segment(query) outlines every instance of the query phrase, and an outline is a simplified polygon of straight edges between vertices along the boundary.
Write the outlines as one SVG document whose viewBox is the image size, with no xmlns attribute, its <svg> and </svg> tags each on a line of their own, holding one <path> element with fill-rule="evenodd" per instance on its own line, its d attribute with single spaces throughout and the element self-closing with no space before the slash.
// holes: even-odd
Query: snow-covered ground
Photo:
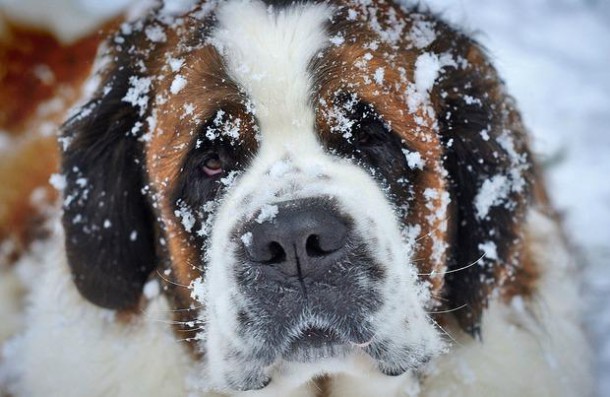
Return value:
<svg viewBox="0 0 610 397">
<path fill-rule="evenodd" d="M 565 215 L 567 232 L 576 243 L 584 268 L 585 290 L 587 297 L 587 322 L 597 353 L 599 380 L 599 397 L 610 395 L 610 287 L 610 0 L 420 0 L 458 25 L 471 32 L 488 48 L 507 83 L 510 92 L 516 97 L 533 137 L 533 147 L 547 166 L 549 186 L 554 202 Z M 134 0 L 53 0 L 53 7 L 41 7 L 47 0 L 0 0 L 0 7 L 14 16 L 31 19 L 57 30 L 65 38 L 91 27 L 91 21 L 97 21 Z M 60 4 L 70 8 L 69 14 Z M 178 3 L 192 0 L 171 0 Z"/>
</svg>

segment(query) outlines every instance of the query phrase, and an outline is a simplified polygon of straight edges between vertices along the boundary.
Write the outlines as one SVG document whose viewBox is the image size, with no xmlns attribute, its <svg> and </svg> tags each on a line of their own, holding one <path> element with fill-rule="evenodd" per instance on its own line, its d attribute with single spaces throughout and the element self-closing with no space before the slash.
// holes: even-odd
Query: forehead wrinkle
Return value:
<svg viewBox="0 0 610 397">
<path fill-rule="evenodd" d="M 295 4 L 289 7 L 276 10 L 266 7 L 261 1 L 236 1 L 225 3 L 217 10 L 218 28 L 213 34 L 212 41 L 223 55 L 230 75 L 246 92 L 254 106 L 264 142 L 271 134 L 284 135 L 292 133 L 295 139 L 303 131 L 313 131 L 314 115 L 309 102 L 312 83 L 308 66 L 314 56 L 327 45 L 328 40 L 324 26 L 331 16 L 332 11 L 327 5 Z"/>
</svg>

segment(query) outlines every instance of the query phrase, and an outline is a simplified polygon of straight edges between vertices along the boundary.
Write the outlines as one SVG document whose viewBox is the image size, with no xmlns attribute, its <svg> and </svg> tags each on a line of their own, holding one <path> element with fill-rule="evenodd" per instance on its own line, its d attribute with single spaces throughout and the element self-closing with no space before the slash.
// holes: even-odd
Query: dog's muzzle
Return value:
<svg viewBox="0 0 610 397">
<path fill-rule="evenodd" d="M 367 318 L 381 305 L 376 286 L 384 276 L 381 267 L 376 265 L 362 239 L 355 230 L 352 219 L 340 212 L 334 200 L 325 198 L 313 199 L 309 198 L 282 202 L 274 206 L 274 216 L 256 217 L 246 222 L 235 236 L 240 239 L 239 266 L 236 270 L 239 287 L 250 303 L 239 315 L 241 325 L 245 333 L 255 332 L 266 336 L 273 352 L 289 360 L 305 361 L 336 354 L 342 345 L 367 343 L 373 336 Z"/>
</svg>

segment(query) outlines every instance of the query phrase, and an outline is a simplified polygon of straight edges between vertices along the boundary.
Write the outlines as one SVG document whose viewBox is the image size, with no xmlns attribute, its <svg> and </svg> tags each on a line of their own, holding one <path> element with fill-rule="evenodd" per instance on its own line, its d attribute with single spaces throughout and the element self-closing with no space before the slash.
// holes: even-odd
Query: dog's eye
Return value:
<svg viewBox="0 0 610 397">
<path fill-rule="evenodd" d="M 351 131 L 355 139 L 353 142 L 357 144 L 358 147 L 366 148 L 367 147 L 375 147 L 384 144 L 388 139 L 390 132 L 387 127 L 370 105 L 364 104 L 362 102 L 355 106 L 352 116 L 355 121 Z"/>
<path fill-rule="evenodd" d="M 354 130 L 355 135 L 357 138 L 357 144 L 360 146 L 376 146 L 384 143 L 387 139 L 387 135 L 389 132 L 382 121 L 373 117 L 364 117 L 356 126 Z"/>
<path fill-rule="evenodd" d="M 210 154 L 206 159 L 203 164 L 202 168 L 205 175 L 209 177 L 213 177 L 218 175 L 223 172 L 223 164 L 218 154 Z"/>
</svg>

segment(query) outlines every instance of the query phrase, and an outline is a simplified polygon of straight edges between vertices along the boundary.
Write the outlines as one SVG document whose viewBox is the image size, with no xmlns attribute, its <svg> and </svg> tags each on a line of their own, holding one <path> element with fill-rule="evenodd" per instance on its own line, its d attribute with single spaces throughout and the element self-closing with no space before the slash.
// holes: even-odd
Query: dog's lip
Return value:
<svg viewBox="0 0 610 397">
<path fill-rule="evenodd" d="M 352 330 L 342 330 L 338 327 L 327 325 L 309 325 L 298 328 L 287 340 L 281 354 L 286 359 L 291 360 L 298 352 L 315 356 L 319 354 L 326 357 L 347 352 L 354 349 L 364 349 L 372 343 L 375 336 L 361 330 L 359 332 Z"/>
<path fill-rule="evenodd" d="M 303 328 L 299 333 L 298 336 L 291 341 L 291 344 L 298 343 L 302 343 L 309 344 L 313 347 L 320 345 L 332 343 L 341 343 L 343 338 L 340 336 L 336 330 L 330 327 L 322 326 L 324 327 L 312 326 Z"/>
</svg>

